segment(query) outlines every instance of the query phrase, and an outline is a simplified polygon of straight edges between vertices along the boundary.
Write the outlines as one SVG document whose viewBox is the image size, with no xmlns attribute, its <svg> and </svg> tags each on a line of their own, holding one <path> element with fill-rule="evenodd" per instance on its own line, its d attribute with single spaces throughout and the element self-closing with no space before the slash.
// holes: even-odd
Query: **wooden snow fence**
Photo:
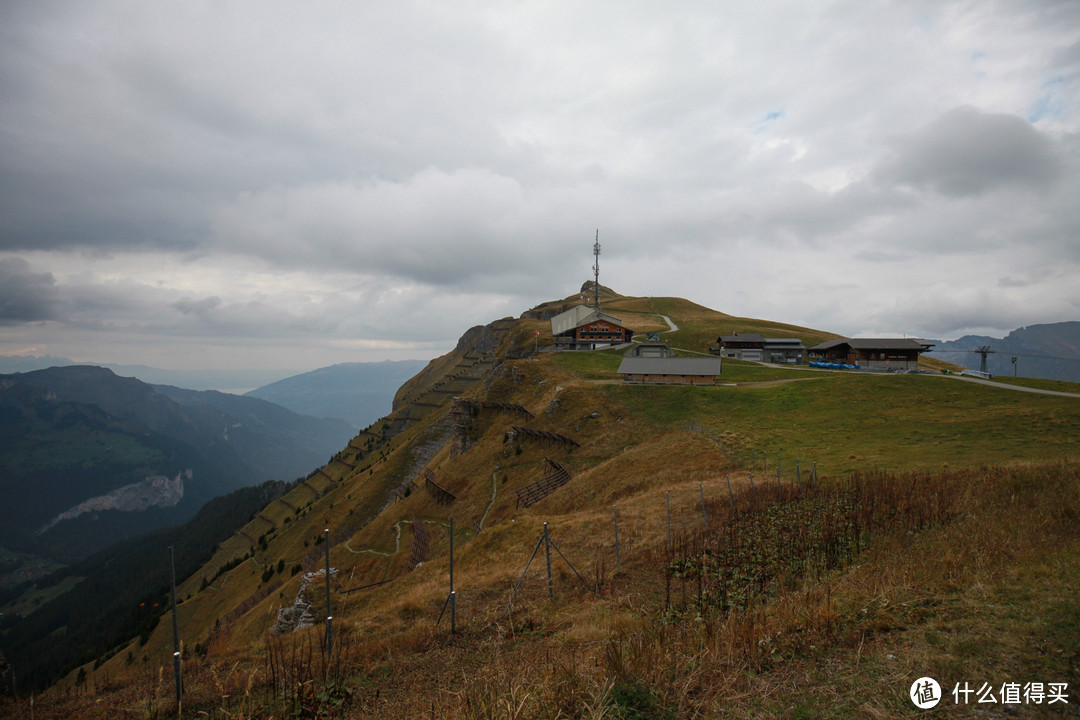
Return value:
<svg viewBox="0 0 1080 720">
<path fill-rule="evenodd" d="M 526 408 L 519 404 L 488 401 L 483 401 L 480 406 L 484 409 L 492 409 L 512 413 L 528 419 L 534 419 L 534 414 Z"/>
<path fill-rule="evenodd" d="M 575 440 L 561 433 L 550 431 L 537 430 L 530 428 L 518 426 L 512 426 L 511 430 L 519 437 L 540 443 L 545 446 L 566 447 L 575 448 L 581 446 Z"/>
<path fill-rule="evenodd" d="M 429 495 L 433 497 L 439 505 L 450 505 L 457 497 L 440 486 L 435 480 L 434 473 L 429 469 L 425 469 L 425 489 Z"/>
<path fill-rule="evenodd" d="M 413 518 L 413 539 L 408 564 L 409 571 L 413 570 L 420 564 L 427 561 L 429 552 L 429 534 L 427 528 L 418 519 Z"/>
<path fill-rule="evenodd" d="M 572 479 L 571 473 L 558 462 L 545 457 L 546 462 L 550 465 L 551 471 L 538 481 L 516 491 L 518 502 L 521 506 L 527 508 L 535 504 L 558 488 L 564 485 Z"/>
</svg>

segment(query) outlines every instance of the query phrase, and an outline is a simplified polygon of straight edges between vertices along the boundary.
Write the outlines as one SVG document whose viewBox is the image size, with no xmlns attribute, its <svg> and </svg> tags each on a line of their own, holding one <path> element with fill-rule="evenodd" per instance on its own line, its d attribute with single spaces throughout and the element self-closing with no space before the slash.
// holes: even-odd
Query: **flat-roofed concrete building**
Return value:
<svg viewBox="0 0 1080 720">
<path fill-rule="evenodd" d="M 626 353 L 626 357 L 656 358 L 665 358 L 674 356 L 674 352 L 668 344 L 663 342 L 646 342 L 636 344 Z"/>
<path fill-rule="evenodd" d="M 785 364 L 802 364 L 806 357 L 806 348 L 798 338 L 768 338 L 756 333 L 737 334 L 717 337 L 717 345 L 710 348 L 711 354 L 729 358 L 751 361 Z"/>
<path fill-rule="evenodd" d="M 807 350 L 799 338 L 764 338 L 763 357 L 764 361 L 777 364 L 801 364 L 805 362 Z"/>
<path fill-rule="evenodd" d="M 713 385 L 722 368 L 722 359 L 714 357 L 674 357 L 664 358 L 624 357 L 617 372 L 622 375 L 625 383 L 638 384 L 671 384 L 694 385 Z"/>
<path fill-rule="evenodd" d="M 717 340 L 717 345 L 710 349 L 711 353 L 724 357 L 743 360 L 756 361 L 764 361 L 765 338 L 761 335 L 752 333 L 741 334 L 737 333 L 729 336 L 720 336 Z"/>
</svg>

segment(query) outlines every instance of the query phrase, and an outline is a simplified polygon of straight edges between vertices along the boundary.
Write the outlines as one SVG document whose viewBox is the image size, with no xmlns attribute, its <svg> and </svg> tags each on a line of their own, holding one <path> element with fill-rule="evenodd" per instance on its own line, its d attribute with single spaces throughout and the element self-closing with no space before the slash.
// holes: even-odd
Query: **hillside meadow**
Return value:
<svg viewBox="0 0 1080 720">
<path fill-rule="evenodd" d="M 494 351 L 465 346 L 433 363 L 400 392 L 394 415 L 356 439 L 328 466 L 255 518 L 198 572 L 181 584 L 186 717 L 241 718 L 648 718 L 915 717 L 908 690 L 917 677 L 937 677 L 947 696 L 934 712 L 941 717 L 980 717 L 979 709 L 1004 714 L 1004 704 L 957 704 L 951 692 L 958 684 L 1067 683 L 1070 711 L 1080 704 L 1080 614 L 1073 596 L 1080 579 L 1080 398 L 1040 396 L 934 375 L 877 375 L 778 368 L 728 361 L 715 388 L 623 386 L 614 372 L 621 356 L 611 352 L 533 353 L 536 319 L 492 328 Z M 88 665 L 34 700 L 35 717 L 176 717 L 171 695 L 171 633 L 167 615 L 143 645 L 134 639 L 94 669 Z M 667 329 L 666 314 L 681 330 L 663 335 L 675 347 L 694 353 L 732 330 L 823 340 L 828 333 L 726 316 L 674 298 L 616 298 L 609 307 Z M 305 573 L 323 567 L 328 536 L 334 588 L 327 608 L 324 575 L 313 575 L 305 595 L 314 625 L 287 634 L 269 633 L 280 608 L 293 604 Z M 530 508 L 522 507 L 518 492 L 550 475 L 555 462 L 573 477 Z M 1063 702 L 1009 707 L 1024 717 L 1059 717 Z M 450 520 L 454 525 L 454 633 L 448 608 Z M 1 707 L 11 716 L 27 717 L 28 699 Z M 333 650 L 327 655 L 325 617 L 332 614 Z"/>
</svg>

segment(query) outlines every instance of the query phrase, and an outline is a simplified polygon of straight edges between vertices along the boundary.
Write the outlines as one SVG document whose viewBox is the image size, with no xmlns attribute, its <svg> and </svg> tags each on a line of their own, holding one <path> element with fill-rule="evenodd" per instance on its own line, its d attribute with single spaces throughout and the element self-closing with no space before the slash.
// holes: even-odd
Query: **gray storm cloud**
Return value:
<svg viewBox="0 0 1080 720">
<path fill-rule="evenodd" d="M 438 6 L 413 2 L 316 6 L 237 0 L 228 4 L 15 0 L 0 6 L 0 353 L 32 346 L 86 356 L 68 345 L 108 334 L 108 346 L 131 351 L 190 340 L 219 345 L 221 358 L 250 340 L 286 353 L 303 342 L 323 348 L 454 342 L 460 329 L 574 292 L 590 274 L 592 234 L 600 229 L 602 280 L 626 294 L 683 296 L 722 311 L 849 333 L 870 328 L 940 334 L 1030 311 L 1021 324 L 1069 319 L 1080 305 L 1080 64 L 1080 3 L 864 2 L 641 5 L 619 3 Z"/>
<path fill-rule="evenodd" d="M 53 274 L 46 272 L 36 272 L 32 270 L 29 263 L 20 258 L 0 259 L 0 324 L 10 325 L 52 319 L 55 315 L 58 298 L 58 290 Z"/>
<path fill-rule="evenodd" d="M 1059 178 L 1061 170 L 1052 141 L 1022 118 L 1000 113 L 987 113 L 971 107 L 962 107 L 951 111 L 915 133 L 896 138 L 892 143 L 894 154 L 879 169 L 880 178 L 957 197 L 978 195 L 1002 187 L 1025 187 L 1036 191 L 1048 188 Z"/>
</svg>

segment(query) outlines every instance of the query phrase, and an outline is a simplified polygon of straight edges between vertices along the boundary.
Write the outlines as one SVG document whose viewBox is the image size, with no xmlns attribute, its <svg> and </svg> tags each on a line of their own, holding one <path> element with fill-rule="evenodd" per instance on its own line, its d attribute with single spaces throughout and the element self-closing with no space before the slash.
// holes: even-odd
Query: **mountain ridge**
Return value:
<svg viewBox="0 0 1080 720">
<path fill-rule="evenodd" d="M 974 335 L 965 336 L 951 341 L 938 341 L 928 354 L 975 370 L 980 370 L 982 358 L 975 350 L 986 345 L 994 352 L 987 355 L 987 369 L 994 375 L 1011 376 L 1015 373 L 1024 377 L 1073 382 L 1080 382 L 1080 321 L 1063 322 L 1025 326 L 1009 332 L 1004 338 Z M 1017 361 L 1014 365 L 1013 356 Z"/>
<path fill-rule="evenodd" d="M 270 401 L 301 414 L 326 418 L 339 418 L 348 422 L 358 429 L 368 426 L 391 411 L 393 397 L 398 387 L 426 365 L 426 361 L 386 361 L 379 362 L 340 363 L 286 378 L 245 393 L 246 396 Z"/>
<path fill-rule="evenodd" d="M 848 488 L 848 474 L 862 467 L 919 471 L 923 487 L 942 469 L 1074 458 L 1080 409 L 1072 398 L 1038 398 L 936 375 L 881 375 L 767 367 L 725 359 L 721 385 L 710 388 L 626 386 L 614 371 L 621 356 L 613 351 L 553 353 L 544 304 L 539 312 L 468 329 L 453 351 L 432 360 L 397 391 L 392 412 L 356 436 L 325 465 L 269 504 L 218 546 L 212 558 L 179 584 L 180 618 L 192 688 L 186 707 L 207 712 L 286 713 L 288 699 L 262 670 L 306 646 L 317 668 L 324 627 L 278 636 L 267 634 L 278 609 L 305 605 L 315 619 L 333 614 L 337 675 L 325 684 L 302 665 L 282 666 L 289 682 L 319 686 L 329 699 L 311 701 L 312 710 L 333 715 L 336 701 L 352 716 L 399 717 L 446 710 L 444 717 L 466 716 L 465 702 L 509 702 L 516 688 L 545 700 L 574 682 L 593 693 L 595 679 L 570 667 L 599 668 L 612 683 L 670 708 L 674 696 L 658 675 L 687 671 L 658 657 L 656 677 L 629 663 L 622 649 L 696 638 L 693 611 L 665 608 L 665 576 L 674 601 L 664 529 L 665 496 L 678 543 L 725 515 L 730 500 L 748 508 L 769 497 L 795 497 L 809 481 Z M 639 332 L 669 329 L 659 314 L 669 315 L 680 329 L 669 336 L 672 346 L 702 353 L 724 331 L 769 333 L 780 326 L 806 341 L 830 333 L 725 315 L 680 299 L 619 297 L 608 304 Z M 171 633 L 163 622 L 142 640 L 119 643 L 99 667 L 82 666 L 81 676 L 101 688 L 105 704 L 131 702 L 135 680 L 172 661 Z M 846 598 L 852 583 L 877 588 L 882 580 L 859 581 L 828 572 L 829 603 L 809 606 L 840 637 L 886 639 L 908 621 L 922 634 L 921 620 L 862 613 L 882 596 Z M 561 549 L 591 579 L 578 588 L 569 572 L 557 576 L 551 601 L 540 575 L 526 578 L 521 568 L 549 523 Z M 752 678 L 803 658 L 776 644 L 812 631 L 809 626 L 781 624 L 767 631 L 743 625 L 746 647 L 763 649 Z M 458 636 L 436 621 L 445 602 L 449 543 L 456 547 Z M 520 507 L 520 491 L 544 482 L 556 464 L 571 476 L 535 506 Z M 240 666 L 249 686 L 213 690 L 207 677 Z M 621 568 L 613 572 L 609 532 L 616 503 L 624 551 Z M 308 578 L 327 562 L 334 567 L 330 607 Z M 702 612 L 700 623 L 720 633 L 718 622 L 743 623 L 742 614 L 714 617 Z M 764 594 L 753 621 L 763 628 L 772 607 Z M 813 629 L 819 658 L 837 641 Z M 882 664 L 886 649 L 867 640 L 866 653 Z M 922 529 L 899 535 L 895 542 L 922 542 Z M 798 598 L 820 590 L 790 581 Z M 58 688 L 78 688 L 77 669 Z M 932 591 L 921 585 L 911 602 L 923 602 Z M 516 583 L 522 586 L 510 609 L 506 598 Z M 491 682 L 489 695 L 471 677 Z M 742 686 L 731 702 L 747 703 Z"/>
<path fill-rule="evenodd" d="M 6 497 L 21 499 L 0 506 L 5 528 L 0 544 L 58 559 L 74 560 L 131 534 L 186 520 L 209 498 L 270 479 L 292 480 L 318 466 L 354 433 L 344 422 L 303 417 L 265 401 L 211 392 L 151 386 L 136 379 L 119 377 L 109 370 L 92 366 L 69 366 L 0 376 L 0 419 L 4 432 L 0 444 L 0 489 Z M 185 478 L 182 492 L 171 505 L 151 505 L 139 512 L 97 509 L 52 524 L 44 534 L 34 532 L 85 502 L 156 476 Z"/>
</svg>

